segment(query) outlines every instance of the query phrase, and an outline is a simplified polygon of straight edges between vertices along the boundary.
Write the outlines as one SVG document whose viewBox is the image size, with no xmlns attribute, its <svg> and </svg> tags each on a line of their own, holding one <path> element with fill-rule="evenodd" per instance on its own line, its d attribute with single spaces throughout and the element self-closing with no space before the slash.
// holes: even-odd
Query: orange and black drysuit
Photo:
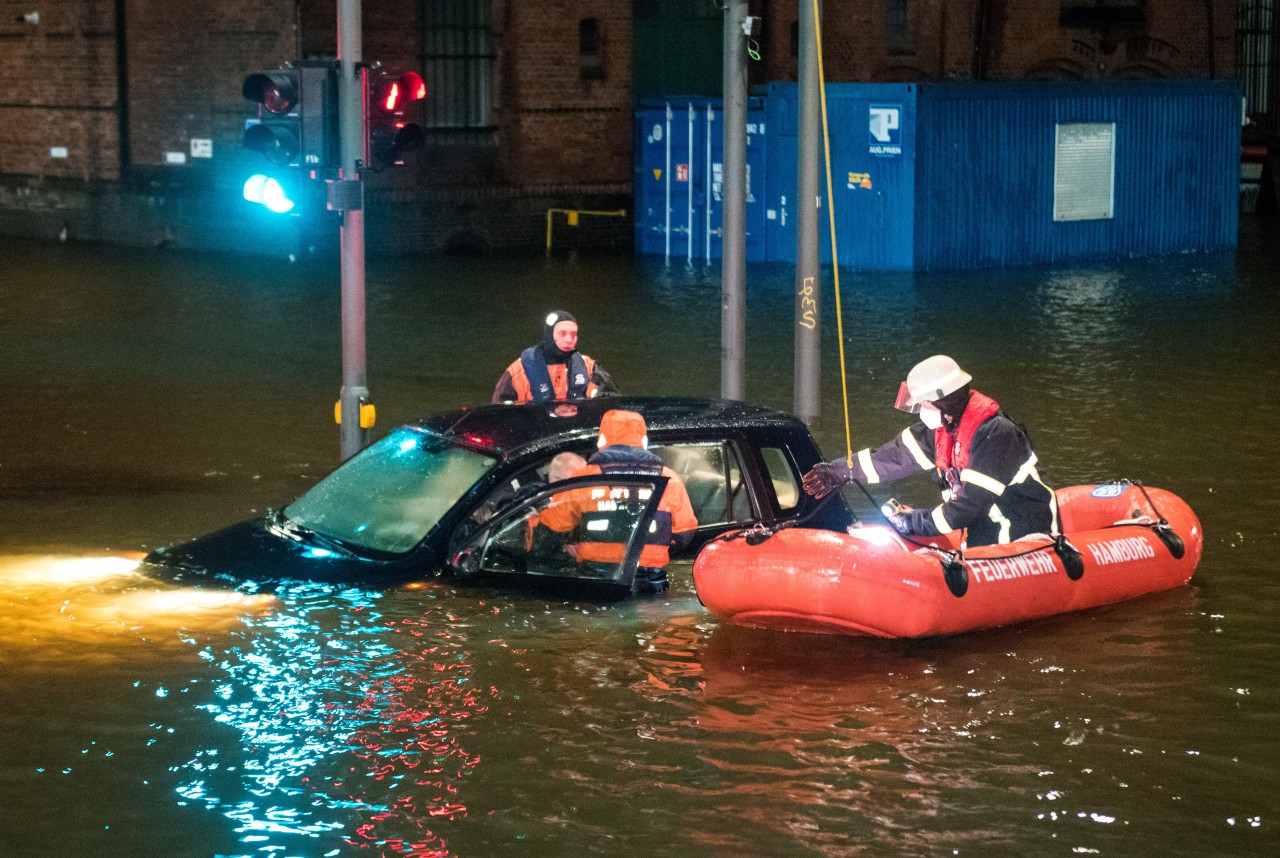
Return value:
<svg viewBox="0 0 1280 858">
<path fill-rule="evenodd" d="M 606 393 L 616 393 L 617 389 L 610 377 L 593 359 L 576 351 L 565 353 L 555 347 L 540 343 L 524 350 L 518 359 L 510 364 L 496 385 L 492 399 L 493 403 L 511 402 L 520 403 L 536 401 L 593 398 Z"/>
<path fill-rule="evenodd" d="M 1032 533 L 1056 534 L 1058 522 L 1053 491 L 1040 479 L 1036 467 L 1038 460 L 1024 429 L 1002 412 L 996 401 L 974 390 L 955 425 L 932 430 L 919 421 L 886 444 L 856 452 L 851 469 L 844 456 L 829 463 L 848 478 L 868 485 L 893 481 L 921 471 L 933 471 L 944 501 L 932 510 L 914 510 L 905 514 L 906 533 L 932 537 L 965 528 L 967 547 L 1010 542 Z"/>
</svg>

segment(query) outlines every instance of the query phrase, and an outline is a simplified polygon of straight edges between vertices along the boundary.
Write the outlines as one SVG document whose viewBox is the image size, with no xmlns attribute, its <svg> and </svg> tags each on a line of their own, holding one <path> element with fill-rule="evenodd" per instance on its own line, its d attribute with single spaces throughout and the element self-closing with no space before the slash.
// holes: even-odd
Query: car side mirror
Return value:
<svg viewBox="0 0 1280 858">
<path fill-rule="evenodd" d="M 457 572 L 463 574 L 471 574 L 478 570 L 478 559 L 474 546 L 466 546 L 451 556 L 447 563 Z"/>
</svg>

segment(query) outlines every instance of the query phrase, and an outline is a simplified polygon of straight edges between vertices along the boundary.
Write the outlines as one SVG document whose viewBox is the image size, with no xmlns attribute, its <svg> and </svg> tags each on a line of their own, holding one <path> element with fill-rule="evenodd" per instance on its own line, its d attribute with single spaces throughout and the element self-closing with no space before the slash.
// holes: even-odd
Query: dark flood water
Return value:
<svg viewBox="0 0 1280 858">
<path fill-rule="evenodd" d="M 388 592 L 299 586 L 271 596 L 177 587 L 130 571 L 141 551 L 200 534 L 291 500 L 336 464 L 339 437 L 331 415 L 340 382 L 337 267 L 85 246 L 0 242 L 0 342 L 8 377 L 0 434 L 0 856 L 691 855 L 1257 855 L 1280 846 L 1280 586 L 1276 455 L 1264 452 L 1280 421 L 1278 229 L 1245 222 L 1240 253 L 964 275 L 842 277 L 853 446 L 881 442 L 903 425 L 889 406 L 903 373 L 920 357 L 948 352 L 1032 431 L 1048 480 L 1058 485 L 1128 476 L 1184 496 L 1205 524 L 1205 558 L 1190 587 L 1115 606 L 991 632 L 914 643 L 752 632 L 723 626 L 698 604 L 686 564 L 666 597 L 599 605 L 464 587 L 438 577 Z M 719 389 L 719 273 L 607 257 L 370 261 L 368 292 L 369 380 L 382 432 L 423 413 L 486 400 L 503 366 L 536 337 L 547 309 L 568 308 L 582 321 L 582 344 L 629 392 L 715 395 Z M 781 268 L 749 271 L 747 398 L 791 409 L 791 271 Z M 815 432 L 830 456 L 845 449 L 830 283 L 826 283 L 824 414 Z M 925 483 L 894 487 L 901 499 L 928 502 Z"/>
</svg>

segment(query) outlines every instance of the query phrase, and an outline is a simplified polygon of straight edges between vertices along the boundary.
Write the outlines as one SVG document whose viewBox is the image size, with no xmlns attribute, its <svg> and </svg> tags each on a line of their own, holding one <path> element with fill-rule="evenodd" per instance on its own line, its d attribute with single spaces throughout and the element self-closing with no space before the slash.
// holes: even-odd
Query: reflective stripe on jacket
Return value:
<svg viewBox="0 0 1280 858">
<path fill-rule="evenodd" d="M 1053 492 L 1038 476 L 1037 458 L 1023 429 L 1001 411 L 996 401 L 975 391 L 971 396 L 956 433 L 929 429 L 919 422 L 903 430 L 892 442 L 856 453 L 849 477 L 867 484 L 893 481 L 914 473 L 932 472 L 943 490 L 943 502 L 926 515 L 915 519 L 921 524 L 911 532 L 928 537 L 967 528 L 965 545 L 970 546 L 1009 542 L 1032 533 L 1057 533 L 1057 512 Z M 843 469 L 847 461 L 842 457 L 832 462 Z"/>
</svg>

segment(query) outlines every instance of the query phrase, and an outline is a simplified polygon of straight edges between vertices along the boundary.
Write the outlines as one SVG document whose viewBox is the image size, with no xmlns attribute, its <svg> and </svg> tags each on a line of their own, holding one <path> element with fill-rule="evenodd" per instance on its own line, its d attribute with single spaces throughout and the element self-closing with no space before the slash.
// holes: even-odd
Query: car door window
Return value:
<svg viewBox="0 0 1280 858">
<path fill-rule="evenodd" d="M 795 469 L 786 451 L 780 448 L 762 447 L 760 451 L 769 477 L 772 482 L 776 498 L 780 509 L 785 511 L 795 508 L 799 501 L 799 489 Z"/>
<path fill-rule="evenodd" d="M 737 452 L 730 443 L 703 443 L 672 444 L 651 448 L 665 464 L 679 475 L 685 486 L 700 527 L 726 523 L 750 521 L 754 516 L 751 500 Z"/>
<path fill-rule="evenodd" d="M 631 587 L 639 555 L 667 480 L 657 476 L 594 475 L 560 481 L 500 511 L 454 555 L 450 564 L 461 574 L 482 573 L 581 579 Z"/>
</svg>

